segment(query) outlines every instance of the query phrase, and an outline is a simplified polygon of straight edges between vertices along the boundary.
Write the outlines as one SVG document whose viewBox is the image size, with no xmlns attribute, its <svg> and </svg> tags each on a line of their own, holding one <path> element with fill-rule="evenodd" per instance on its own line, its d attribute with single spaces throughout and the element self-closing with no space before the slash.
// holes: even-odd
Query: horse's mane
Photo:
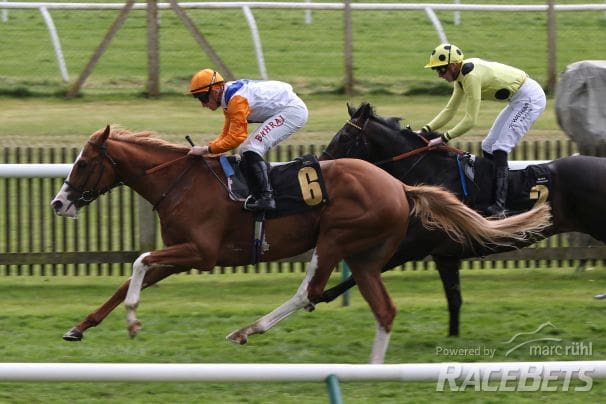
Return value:
<svg viewBox="0 0 606 404">
<path fill-rule="evenodd" d="M 172 151 L 184 152 L 189 149 L 185 146 L 171 143 L 155 136 L 157 135 L 154 132 L 150 131 L 133 132 L 117 125 L 112 125 L 109 138 L 118 141 L 135 144 L 153 147 L 154 148 L 160 148 Z M 101 129 L 92 136 L 95 136 L 103 131 L 103 129 Z"/>
<path fill-rule="evenodd" d="M 396 131 L 401 131 L 402 129 L 400 123 L 400 122 L 402 118 L 398 117 L 383 117 L 376 114 L 374 109 L 371 105 L 371 113 L 370 117 L 385 126 Z"/>
<path fill-rule="evenodd" d="M 370 112 L 369 119 L 370 119 L 381 125 L 385 127 L 390 130 L 383 134 L 388 137 L 393 141 L 398 142 L 402 142 L 405 140 L 404 136 L 410 135 L 412 131 L 408 126 L 403 128 L 401 126 L 401 122 L 402 118 L 398 117 L 383 117 L 376 114 L 374 107 L 369 104 Z"/>
</svg>

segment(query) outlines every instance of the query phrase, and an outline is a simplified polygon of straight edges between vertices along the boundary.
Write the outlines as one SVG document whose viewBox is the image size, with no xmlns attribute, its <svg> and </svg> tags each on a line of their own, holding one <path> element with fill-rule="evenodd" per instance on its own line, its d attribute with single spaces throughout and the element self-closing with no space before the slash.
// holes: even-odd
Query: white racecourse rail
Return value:
<svg viewBox="0 0 606 404">
<path fill-rule="evenodd" d="M 324 382 L 330 376 L 337 377 L 339 381 L 383 381 L 440 382 L 453 368 L 457 368 L 457 375 L 453 380 L 462 380 L 472 374 L 483 380 L 499 380 L 506 379 L 512 381 L 529 374 L 537 374 L 537 370 L 543 375 L 548 375 L 550 380 L 575 379 L 574 373 L 582 372 L 592 379 L 606 379 L 606 361 L 551 361 L 544 362 L 447 363 L 393 364 L 374 365 L 352 364 L 160 364 L 146 363 L 128 364 L 90 363 L 0 363 L 0 382 L 277 382 Z"/>
<path fill-rule="evenodd" d="M 409 11 L 413 10 L 424 11 L 434 27 L 441 42 L 448 42 L 443 26 L 435 13 L 436 10 L 459 12 L 465 11 L 528 12 L 545 12 L 549 9 L 547 4 L 526 5 L 501 5 L 461 4 L 456 0 L 454 4 L 432 3 L 350 3 L 351 10 L 402 10 Z M 226 9 L 241 8 L 249 26 L 255 50 L 260 77 L 267 80 L 267 75 L 261 43 L 256 22 L 250 8 L 271 9 L 335 10 L 345 10 L 345 3 L 313 3 L 309 0 L 304 2 L 179 2 L 179 6 L 184 9 Z M 0 2 L 0 9 L 3 9 L 3 21 L 8 22 L 6 9 L 38 9 L 44 18 L 52 42 L 63 81 L 68 82 L 69 78 L 56 28 L 48 10 L 53 9 L 85 10 L 102 9 L 122 9 L 125 4 L 113 3 L 63 3 L 41 2 Z M 593 11 L 606 10 L 606 4 L 578 4 L 568 5 L 554 4 L 555 11 Z M 132 9 L 147 9 L 147 3 L 135 3 Z M 158 9 L 171 9 L 170 3 L 157 3 Z M 305 21 L 310 21 L 308 16 Z"/>
<path fill-rule="evenodd" d="M 42 178 L 47 177 L 52 178 L 63 177 L 67 177 L 73 164 L 0 164 L 0 177 L 9 178 Z M 550 162 L 547 160 L 519 160 L 515 161 L 509 161 L 510 169 L 522 169 L 530 165 L 540 164 Z"/>
</svg>

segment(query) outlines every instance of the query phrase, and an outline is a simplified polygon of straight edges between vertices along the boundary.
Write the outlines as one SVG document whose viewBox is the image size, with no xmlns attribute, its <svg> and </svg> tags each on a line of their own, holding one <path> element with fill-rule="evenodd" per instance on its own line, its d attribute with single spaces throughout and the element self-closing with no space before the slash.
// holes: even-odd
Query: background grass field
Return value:
<svg viewBox="0 0 606 404">
<path fill-rule="evenodd" d="M 357 291 L 353 292 L 351 306 L 341 308 L 340 301 L 319 305 L 314 313 L 299 312 L 264 335 L 252 336 L 248 345 L 240 346 L 226 342 L 223 336 L 269 311 L 293 294 L 303 274 L 276 274 L 256 275 L 231 274 L 227 275 L 177 275 L 143 292 L 138 314 L 143 323 L 142 333 L 134 341 L 127 338 L 123 306 L 119 306 L 103 324 L 89 330 L 81 343 L 67 343 L 60 338 L 63 333 L 106 299 L 123 280 L 118 277 L 10 277 L 0 279 L 0 357 L 3 362 L 122 362 L 145 363 L 366 363 L 375 329 L 372 314 Z M 603 320 L 604 302 L 592 299 L 594 293 L 603 291 L 606 275 L 602 268 L 581 272 L 552 268 L 539 270 L 469 270 L 462 273 L 464 303 L 461 338 L 446 338 L 447 315 L 438 274 L 434 271 L 406 271 L 385 274 L 385 282 L 399 310 L 385 363 L 402 363 L 491 361 L 594 360 L 604 358 L 606 343 Z M 181 384 L 5 383 L 0 385 L 0 402 L 116 402 L 251 403 L 327 402 L 326 387 L 320 383 L 248 383 L 220 384 L 186 383 Z M 601 401 L 606 388 L 605 382 L 596 380 L 591 391 L 586 393 L 501 393 L 475 392 L 469 387 L 466 392 L 435 392 L 435 383 L 341 383 L 346 403 L 390 403 L 439 401 L 456 402 L 550 402 L 581 403 Z M 505 357 L 511 345 L 504 343 L 517 333 L 533 331 L 547 321 L 557 328 L 548 327 L 538 336 L 560 338 L 563 345 L 579 342 L 592 343 L 592 354 L 581 356 L 533 356 L 521 349 Z M 439 349 L 474 348 L 494 348 L 495 356 L 445 355 Z"/>
<path fill-rule="evenodd" d="M 171 10 L 160 10 L 160 99 L 148 100 L 144 94 L 147 77 L 145 11 L 133 10 L 85 84 L 81 99 L 66 101 L 62 96 L 70 84 L 74 82 L 103 38 L 118 11 L 51 10 L 70 74 L 71 83 L 62 83 L 47 30 L 37 10 L 9 10 L 8 21 L 0 24 L 0 143 L 4 146 L 53 145 L 81 145 L 84 137 L 108 123 L 119 123 L 133 130 L 154 130 L 164 137 L 182 143 L 184 134 L 192 134 L 201 142 L 211 139 L 221 125 L 221 115 L 201 111 L 197 103 L 182 95 L 192 73 L 212 64 Z M 357 94 L 348 98 L 343 95 L 343 56 L 342 13 L 335 11 L 312 11 L 312 24 L 304 24 L 304 10 L 253 9 L 262 41 L 269 78 L 291 82 L 310 107 L 310 118 L 306 127 L 288 142 L 323 144 L 341 126 L 345 118 L 345 103 L 366 100 L 376 104 L 379 114 L 401 116 L 416 129 L 434 116 L 446 102 L 450 87 L 422 66 L 439 40 L 423 11 L 357 11 L 353 12 L 354 70 Z M 461 25 L 454 25 L 452 12 L 437 12 L 448 38 L 462 48 L 467 55 L 502 61 L 522 68 L 544 85 L 547 78 L 547 39 L 545 14 L 537 12 L 461 12 Z M 221 57 L 237 77 L 259 78 L 259 74 L 248 27 L 241 10 L 187 10 L 189 14 Z M 601 59 L 606 52 L 606 42 L 602 41 L 606 18 L 604 13 L 560 12 L 557 16 L 557 70 L 562 72 L 568 64 L 580 60 Z M 537 140 L 565 138 L 557 124 L 551 97 L 547 112 L 539 119 L 526 139 Z M 467 134 L 465 140 L 477 141 L 486 133 L 503 104 L 484 102 L 478 127 Z M 478 1 L 483 4 L 503 4 L 507 1 Z M 588 3 L 582 0 L 571 0 L 557 4 Z M 524 0 L 516 4 L 537 4 L 530 0 Z"/>
<path fill-rule="evenodd" d="M 422 68 L 439 38 L 424 12 L 420 11 L 353 11 L 354 74 L 359 92 L 367 94 L 423 94 L 448 91 L 447 86 L 428 70 Z M 341 12 L 324 10 L 312 11 L 312 24 L 304 24 L 304 10 L 253 9 L 263 47 L 265 63 L 270 78 L 291 82 L 301 94 L 339 93 L 343 84 L 343 17 Z M 461 12 L 461 25 L 454 25 L 452 12 L 437 12 L 449 40 L 459 45 L 468 57 L 477 56 L 519 66 L 543 84 L 547 78 L 547 45 L 546 14 L 541 12 L 470 12 Z M 61 80 L 47 30 L 37 10 L 10 10 L 8 23 L 0 23 L 0 94 L 27 96 L 60 94 L 67 87 Z M 83 94 L 90 97 L 143 94 L 147 75 L 145 15 L 144 10 L 133 10 L 86 83 Z M 259 78 L 259 74 L 249 30 L 241 9 L 198 9 L 187 11 L 213 47 L 237 77 Z M 171 10 L 161 10 L 159 15 L 161 88 L 166 94 L 182 94 L 193 72 L 210 65 L 210 61 Z M 72 82 L 78 76 L 118 14 L 118 10 L 51 10 L 65 56 L 66 63 Z M 606 19 L 603 12 L 558 12 L 557 19 L 557 71 L 562 71 L 568 64 L 579 60 L 604 58 L 606 43 L 602 40 Z M 509 4 L 501 0 L 477 0 L 464 3 Z M 557 4 L 585 4 L 594 1 L 568 0 Z M 515 4 L 543 4 L 532 0 L 521 0 Z M 111 0 L 106 2 L 124 3 L 120 0 Z"/>
</svg>

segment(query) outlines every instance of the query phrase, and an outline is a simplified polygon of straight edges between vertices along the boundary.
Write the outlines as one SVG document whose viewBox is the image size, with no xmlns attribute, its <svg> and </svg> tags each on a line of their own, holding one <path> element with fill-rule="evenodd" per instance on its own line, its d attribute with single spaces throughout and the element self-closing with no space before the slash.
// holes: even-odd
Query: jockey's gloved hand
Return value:
<svg viewBox="0 0 606 404">
<path fill-rule="evenodd" d="M 418 136 L 425 137 L 426 137 L 426 135 L 430 133 L 430 130 L 428 126 L 426 125 L 422 127 L 422 128 L 415 132 Z"/>
<path fill-rule="evenodd" d="M 450 139 L 448 132 L 445 132 L 438 137 L 429 141 L 428 146 L 433 147 L 431 146 L 436 146 L 442 144 L 446 144 Z"/>
<path fill-rule="evenodd" d="M 188 153 L 190 155 L 200 156 L 204 156 L 209 154 L 209 147 L 207 146 L 193 146 Z"/>
<path fill-rule="evenodd" d="M 428 143 L 428 147 L 434 147 L 445 143 L 442 137 L 440 136 L 430 140 Z"/>
</svg>

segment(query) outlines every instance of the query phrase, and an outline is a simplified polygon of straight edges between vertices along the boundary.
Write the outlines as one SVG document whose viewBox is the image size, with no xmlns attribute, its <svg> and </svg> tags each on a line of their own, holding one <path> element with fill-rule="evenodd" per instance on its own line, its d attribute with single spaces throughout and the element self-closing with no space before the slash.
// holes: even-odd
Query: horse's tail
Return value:
<svg viewBox="0 0 606 404">
<path fill-rule="evenodd" d="M 475 241 L 482 246 L 492 243 L 499 245 L 508 246 L 518 241 L 526 241 L 543 230 L 551 224 L 551 215 L 549 205 L 541 204 L 527 212 L 499 220 L 490 220 L 483 217 L 478 213 L 465 205 L 454 195 L 441 187 L 425 185 L 411 186 L 404 184 L 404 189 L 408 197 L 415 203 L 411 213 L 418 217 L 426 229 L 439 229 L 445 231 L 450 238 L 462 244 L 470 244 Z"/>
</svg>

